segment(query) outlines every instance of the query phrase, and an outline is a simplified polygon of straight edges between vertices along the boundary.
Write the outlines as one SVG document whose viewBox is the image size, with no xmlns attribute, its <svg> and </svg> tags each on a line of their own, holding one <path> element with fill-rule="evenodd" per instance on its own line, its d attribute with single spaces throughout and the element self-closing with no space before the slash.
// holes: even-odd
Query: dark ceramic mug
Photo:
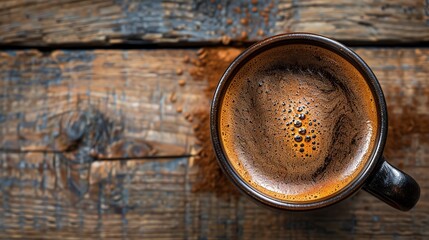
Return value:
<svg viewBox="0 0 429 240">
<path fill-rule="evenodd" d="M 293 33 L 274 36 L 266 39 L 253 45 L 246 50 L 233 61 L 221 78 L 214 95 L 211 107 L 210 123 L 212 141 L 218 161 L 223 171 L 240 190 L 258 202 L 277 209 L 294 210 L 308 210 L 322 208 L 336 203 L 349 197 L 362 188 L 391 206 L 403 211 L 410 210 L 418 201 L 420 194 L 420 187 L 413 178 L 388 163 L 382 155 L 387 135 L 387 113 L 385 100 L 381 88 L 377 79 L 365 62 L 355 53 L 345 46 L 331 39 L 322 36 L 306 33 Z M 353 65 L 365 79 L 371 89 L 377 109 L 379 128 L 371 155 L 365 166 L 357 176 L 342 190 L 330 196 L 317 201 L 303 202 L 283 201 L 272 197 L 259 191 L 243 180 L 232 165 L 222 143 L 220 129 L 220 109 L 227 88 L 237 72 L 241 68 L 251 59 L 258 54 L 274 47 L 284 46 L 290 44 L 303 44 L 320 47 L 340 56 Z"/>
</svg>

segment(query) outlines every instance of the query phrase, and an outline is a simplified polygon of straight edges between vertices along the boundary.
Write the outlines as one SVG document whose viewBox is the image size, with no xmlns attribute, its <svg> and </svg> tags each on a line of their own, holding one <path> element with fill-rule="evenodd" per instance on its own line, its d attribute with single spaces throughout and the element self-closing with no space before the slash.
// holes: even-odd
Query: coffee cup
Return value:
<svg viewBox="0 0 429 240">
<path fill-rule="evenodd" d="M 409 210 L 417 203 L 421 190 L 413 178 L 388 163 L 382 155 L 387 135 L 387 110 L 382 90 L 376 77 L 364 61 L 349 48 L 327 37 L 306 33 L 291 33 L 274 36 L 252 45 L 234 60 L 222 76 L 215 92 L 211 107 L 210 124 L 212 142 L 219 163 L 223 171 L 240 190 L 261 204 L 278 209 L 293 210 L 310 210 L 329 206 L 350 197 L 362 188 L 393 207 L 405 211 Z"/>
</svg>

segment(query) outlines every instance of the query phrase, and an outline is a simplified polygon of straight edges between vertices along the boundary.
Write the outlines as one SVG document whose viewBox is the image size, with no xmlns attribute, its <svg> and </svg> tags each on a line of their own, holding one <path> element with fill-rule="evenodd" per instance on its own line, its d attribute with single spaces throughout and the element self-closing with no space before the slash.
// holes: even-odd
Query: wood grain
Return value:
<svg viewBox="0 0 429 240">
<path fill-rule="evenodd" d="M 91 1 L 83 0 L 61 0 L 53 4 L 47 0 L 28 1 L 24 0 L 5 0 L 0 3 L 0 44 L 35 46 L 74 45 L 96 45 L 166 43 L 183 44 L 196 43 L 219 43 L 228 44 L 232 41 L 256 41 L 268 36 L 286 32 L 300 31 L 318 33 L 344 41 L 372 43 L 377 42 L 398 42 L 409 43 L 429 41 L 429 3 L 424 0 L 413 0 L 409 1 L 395 0 L 387 2 L 371 0 L 367 1 L 359 1 L 343 0 L 339 1 L 321 0 L 247 0 L 243 1 L 221 0 L 142 1 L 132 0 L 128 1 L 102 0 Z"/>
<path fill-rule="evenodd" d="M 130 238 L 203 239 L 207 238 L 258 239 L 289 238 L 303 239 L 314 238 L 394 238 L 429 239 L 429 179 L 427 173 L 429 166 L 429 50 L 425 48 L 355 48 L 356 52 L 372 67 L 383 88 L 389 108 L 389 138 L 385 153 L 391 162 L 416 178 L 422 189 L 421 200 L 413 210 L 405 213 L 397 211 L 362 191 L 350 199 L 330 208 L 304 213 L 275 212 L 256 205 L 245 197 L 227 199 L 219 198 L 210 193 L 195 193 L 190 190 L 198 180 L 195 159 L 178 156 L 195 152 L 197 147 L 192 124 L 185 119 L 185 114 L 200 107 L 208 107 L 209 101 L 204 90 L 207 86 L 205 79 L 193 79 L 190 74 L 195 67 L 192 60 L 198 57 L 197 50 L 78 50 L 43 52 L 33 50 L 0 52 L 0 147 L 24 150 L 41 150 L 41 152 L 11 153 L 0 152 L 0 238 L 7 238 Z M 132 157 L 139 155 L 160 157 L 156 159 L 109 162 L 96 161 L 94 156 Z M 219 49 L 218 56 L 223 56 L 228 49 Z M 187 82 L 184 86 L 179 85 L 180 80 Z M 171 159 L 166 155 L 179 155 Z"/>
<path fill-rule="evenodd" d="M 154 145 L 156 155 L 168 155 L 172 151 L 176 154 L 182 153 L 173 147 L 187 148 L 193 140 L 191 124 L 180 114 L 176 114 L 179 107 L 185 114 L 199 104 L 208 103 L 208 99 L 201 93 L 205 86 L 204 82 L 190 81 L 184 86 L 179 85 L 180 80 L 190 78 L 188 69 L 193 66 L 181 62 L 185 56 L 195 55 L 195 51 L 188 50 L 128 51 L 59 51 L 43 54 L 35 50 L 26 51 L 9 51 L 1 53 L 1 66 L 4 71 L 0 73 L 2 96 L 1 101 L 3 134 L 6 138 L 0 139 L 4 146 L 12 146 L 19 142 L 20 149 L 44 149 L 61 150 L 73 147 L 75 141 L 92 141 L 89 147 L 94 147 L 98 154 L 115 156 L 117 148 L 125 144 L 117 141 L 125 138 L 136 139 L 144 139 L 149 142 L 163 142 L 169 146 Z M 98 136 L 80 136 L 87 132 L 96 132 Z"/>
</svg>

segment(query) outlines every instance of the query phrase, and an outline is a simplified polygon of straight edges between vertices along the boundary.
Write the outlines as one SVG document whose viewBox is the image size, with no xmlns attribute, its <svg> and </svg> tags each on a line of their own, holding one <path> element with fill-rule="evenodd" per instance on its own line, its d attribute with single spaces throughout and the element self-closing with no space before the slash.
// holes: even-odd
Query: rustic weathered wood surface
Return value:
<svg viewBox="0 0 429 240">
<path fill-rule="evenodd" d="M 222 199 L 210 193 L 193 193 L 191 189 L 196 180 L 198 170 L 192 157 L 178 157 L 195 153 L 196 143 L 192 123 L 185 120 L 186 114 L 197 108 L 208 108 L 209 100 L 203 91 L 208 83 L 203 79 L 194 79 L 191 75 L 194 59 L 198 58 L 197 49 L 122 50 L 58 50 L 50 52 L 40 52 L 36 50 L 0 51 L 0 147 L 22 151 L 21 153 L 0 151 L 0 238 L 7 238 L 134 238 L 201 239 L 224 238 L 234 239 L 317 238 L 387 238 L 429 239 L 429 124 L 429 48 L 355 48 L 372 68 L 378 77 L 384 91 L 389 109 L 389 137 L 385 153 L 392 163 L 416 178 L 422 189 L 421 200 L 411 212 L 398 212 L 363 191 L 334 207 L 306 213 L 274 212 L 256 205 L 245 197 Z M 106 162 L 98 162 L 96 158 L 115 158 L 137 156 L 160 157 L 155 159 Z M 223 62 L 232 49 L 218 49 L 217 56 Z"/>
<path fill-rule="evenodd" d="M 0 46 L 7 48 L 13 46 L 31 47 L 23 50 L 0 50 L 0 239 L 20 238 L 75 239 L 79 238 L 164 239 L 311 239 L 315 238 L 340 239 L 429 239 L 429 73 L 429 49 L 423 45 L 429 43 L 429 0 L 360 1 L 302 0 L 199 0 L 163 1 L 110 0 L 106 1 L 64 0 L 54 2 L 45 0 L 5 0 L 0 2 Z M 208 77 L 218 76 L 223 70 L 220 66 L 203 65 L 199 59 L 210 54 L 211 62 L 229 63 L 241 49 L 215 47 L 203 53 L 197 49 L 179 49 L 185 45 L 199 46 L 251 42 L 276 34 L 294 31 L 306 31 L 322 34 L 345 42 L 378 46 L 355 49 L 373 69 L 383 87 L 389 110 L 389 133 L 385 155 L 391 162 L 411 175 L 420 183 L 422 189 L 420 202 L 409 212 L 398 212 L 363 191 L 336 206 L 312 212 L 299 213 L 275 212 L 258 206 L 243 196 L 236 198 L 221 198 L 212 193 L 194 193 L 191 188 L 199 182 L 200 172 L 195 155 L 199 148 L 198 140 L 194 132 L 195 123 L 190 122 L 188 114 L 199 109 L 207 109 L 210 101 L 206 92 Z M 146 50 L 100 50 L 92 49 L 111 45 L 140 48 Z M 406 48 L 386 47 L 382 45 L 399 43 L 410 45 Z M 68 46 L 83 46 L 87 50 L 63 50 Z M 164 49 L 153 44 L 169 44 L 177 49 Z M 48 46 L 42 51 L 31 49 L 38 46 Z"/>
<path fill-rule="evenodd" d="M 241 1 L 225 0 L 188 0 L 172 1 L 164 0 L 148 1 L 128 0 L 124 1 L 110 0 L 79 1 L 73 0 L 50 1 L 46 0 L 29 1 L 25 0 L 3 0 L 0 4 L 0 45 L 11 44 L 33 46 L 67 44 L 88 45 L 108 45 L 120 43 L 132 44 L 151 43 L 222 43 L 227 44 L 231 41 L 254 41 L 270 35 L 293 31 L 305 31 L 322 34 L 345 41 L 373 43 L 388 42 L 429 42 L 429 4 L 427 0 L 358 1 L 350 0 L 333 1 L 329 0 L 248 0 Z"/>
</svg>

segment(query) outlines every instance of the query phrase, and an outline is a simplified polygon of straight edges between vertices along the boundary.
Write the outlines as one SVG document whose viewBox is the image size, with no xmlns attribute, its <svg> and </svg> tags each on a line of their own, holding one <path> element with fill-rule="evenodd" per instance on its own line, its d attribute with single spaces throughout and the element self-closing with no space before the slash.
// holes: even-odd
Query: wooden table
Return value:
<svg viewBox="0 0 429 240">
<path fill-rule="evenodd" d="M 106 0 L 82 1 L 78 0 L 46 1 L 5 0 L 0 2 L 0 170 L 0 238 L 45 238 L 49 239 L 86 238 L 246 239 L 323 238 L 429 239 L 429 2 L 425 0 L 400 1 L 296 0 L 192 0 L 169 1 Z M 372 68 L 380 81 L 387 100 L 389 115 L 389 134 L 385 155 L 394 164 L 414 177 L 421 185 L 421 199 L 415 208 L 408 212 L 399 212 L 362 191 L 350 199 L 329 208 L 306 213 L 275 212 L 258 206 L 243 196 L 225 198 L 208 191 L 194 192 L 193 188 L 201 179 L 198 151 L 201 141 L 195 133 L 197 126 L 189 121 L 194 111 L 207 111 L 210 100 L 208 90 L 230 61 L 247 45 L 268 36 L 292 31 L 307 31 L 335 38 L 352 47 Z"/>
</svg>

